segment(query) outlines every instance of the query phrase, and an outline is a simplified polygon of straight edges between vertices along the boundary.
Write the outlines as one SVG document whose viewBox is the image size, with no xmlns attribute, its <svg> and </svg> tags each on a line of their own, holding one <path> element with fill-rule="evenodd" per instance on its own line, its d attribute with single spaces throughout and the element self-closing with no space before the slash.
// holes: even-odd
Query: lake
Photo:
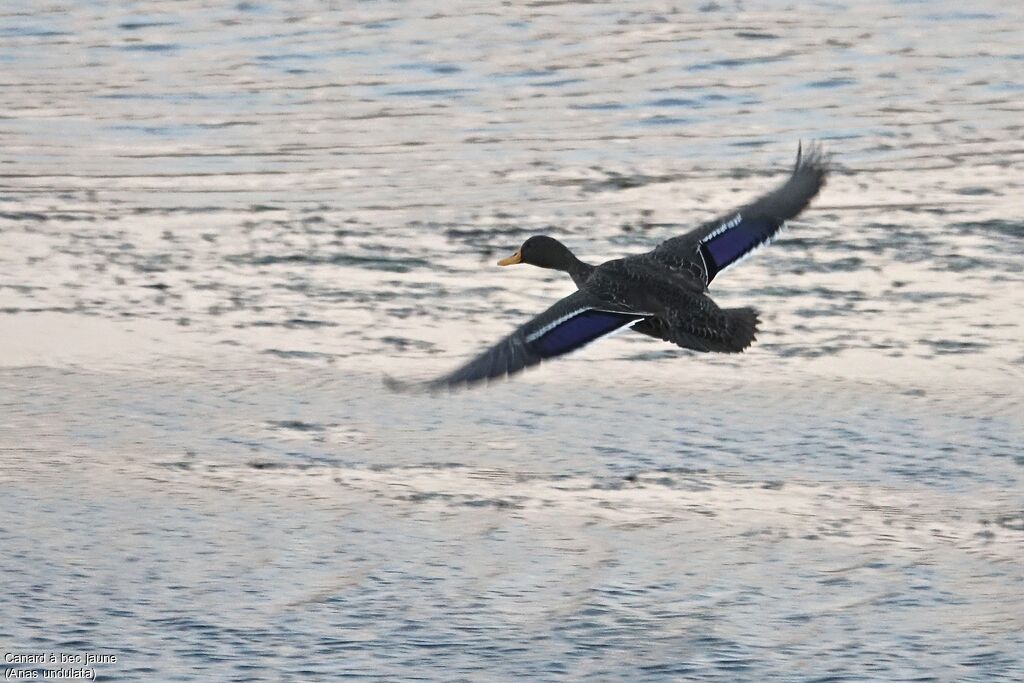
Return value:
<svg viewBox="0 0 1024 683">
<path fill-rule="evenodd" d="M 1024 677 L 1024 285 L 1024 32 L 1013 2 L 812 3 L 798 9 L 767 3 L 228 3 L 151 1 L 128 5 L 7 3 L 0 13 L 0 483 L 0 667 L 10 676 L 73 668 L 110 681 L 406 680 L 1017 681 Z M 629 332 L 500 384 L 449 394 L 393 394 L 381 382 L 385 375 L 421 380 L 447 372 L 574 288 L 563 273 L 493 266 L 531 234 L 551 233 L 592 263 L 642 251 L 769 191 L 787 176 L 800 141 L 820 140 L 834 158 L 828 186 L 770 247 L 715 280 L 710 293 L 722 306 L 757 306 L 763 319 L 756 344 L 743 355 L 699 355 Z"/>
</svg>

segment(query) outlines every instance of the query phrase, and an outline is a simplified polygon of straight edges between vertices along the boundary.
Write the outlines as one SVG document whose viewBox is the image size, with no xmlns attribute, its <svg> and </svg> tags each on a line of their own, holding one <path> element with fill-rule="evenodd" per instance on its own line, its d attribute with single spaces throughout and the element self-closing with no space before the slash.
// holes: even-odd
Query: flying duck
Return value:
<svg viewBox="0 0 1024 683">
<path fill-rule="evenodd" d="M 531 236 L 510 256 L 497 261 L 499 266 L 525 264 L 567 272 L 579 289 L 524 324 L 490 348 L 452 372 L 427 382 L 407 383 L 385 378 L 389 386 L 396 389 L 419 387 L 431 390 L 458 388 L 515 374 L 529 367 L 575 350 L 625 328 L 699 352 L 742 353 L 755 339 L 759 318 L 754 307 L 720 308 L 707 294 L 708 286 L 716 276 L 774 239 L 786 220 L 796 217 L 822 189 L 828 170 L 827 160 L 817 145 L 804 154 L 799 150 L 792 175 L 776 190 L 739 209 L 664 242 L 649 252 L 611 260 L 596 266 L 583 262 L 558 240 L 545 235 Z"/>
</svg>

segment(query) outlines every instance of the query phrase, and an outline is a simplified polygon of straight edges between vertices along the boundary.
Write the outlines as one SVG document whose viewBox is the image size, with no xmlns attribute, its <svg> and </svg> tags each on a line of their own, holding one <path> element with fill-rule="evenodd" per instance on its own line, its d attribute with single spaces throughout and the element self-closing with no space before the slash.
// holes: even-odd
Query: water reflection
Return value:
<svg viewBox="0 0 1024 683">
<path fill-rule="evenodd" d="M 695 10 L 552 2 L 523 6 L 466 3 L 458 10 L 370 3 L 313 10 L 256 3 L 187 6 L 154 1 L 118 16 L 84 3 L 54 10 L 25 5 L 0 14 L 4 155 L 0 163 L 0 456 L 3 611 L 11 649 L 115 651 L 124 663 L 99 671 L 108 678 L 267 679 L 387 676 L 608 679 L 1021 678 L 1022 508 L 1022 258 L 1019 31 L 1009 6 L 993 2 L 967 12 L 951 3 L 807 6 L 798 13 L 710 1 Z M 492 268 L 493 259 L 537 232 L 554 234 L 592 262 L 639 251 L 760 194 L 787 173 L 798 139 L 824 139 L 838 163 L 826 193 L 775 244 L 714 283 L 716 300 L 763 310 L 758 346 L 739 358 L 697 358 L 627 334 L 515 382 L 440 399 L 387 395 L 380 375 L 434 376 L 568 291 L 558 275 Z"/>
</svg>

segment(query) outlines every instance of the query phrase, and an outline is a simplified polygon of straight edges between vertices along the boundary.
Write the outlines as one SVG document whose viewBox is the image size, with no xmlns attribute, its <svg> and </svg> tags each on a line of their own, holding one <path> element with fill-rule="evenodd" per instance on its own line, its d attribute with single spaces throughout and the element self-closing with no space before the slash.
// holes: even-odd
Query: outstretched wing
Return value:
<svg viewBox="0 0 1024 683">
<path fill-rule="evenodd" d="M 396 389 L 419 387 L 434 390 L 465 386 L 510 375 L 548 359 L 568 353 L 632 324 L 643 318 L 645 314 L 626 311 L 607 310 L 612 307 L 581 290 L 559 301 L 486 351 L 464 365 L 441 377 L 424 383 L 408 385 L 390 380 L 389 385 Z"/>
<path fill-rule="evenodd" d="M 829 163 L 819 147 L 813 146 L 805 155 L 798 150 L 796 165 L 790 178 L 780 187 L 735 212 L 705 224 L 689 233 L 667 240 L 653 250 L 650 255 L 667 267 L 687 273 L 693 272 L 694 263 L 702 267 L 706 286 L 721 271 L 738 262 L 758 248 L 769 243 L 787 220 L 795 217 L 807 206 L 824 185 Z"/>
</svg>

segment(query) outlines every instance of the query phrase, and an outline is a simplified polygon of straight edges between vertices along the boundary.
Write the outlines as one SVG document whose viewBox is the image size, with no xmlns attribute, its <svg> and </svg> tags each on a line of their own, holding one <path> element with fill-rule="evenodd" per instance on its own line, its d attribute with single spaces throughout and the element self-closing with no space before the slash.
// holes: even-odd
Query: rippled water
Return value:
<svg viewBox="0 0 1024 683">
<path fill-rule="evenodd" d="M 376 3 L 325 5 L 177 2 L 51 6 L 14 2 L 0 8 L 0 464 L 0 650 L 116 654 L 118 662 L 94 667 L 101 680 L 540 679 L 635 680 L 1019 680 L 1024 674 L 1024 267 L 1023 33 L 1015 3 L 818 4 L 794 10 L 744 4 Z M 755 196 L 783 179 L 799 139 L 822 139 L 836 159 L 828 188 L 773 246 L 717 280 L 711 294 L 724 305 L 757 305 L 764 321 L 757 345 L 740 357 L 702 356 L 627 334 L 498 386 L 440 397 L 386 393 L 380 376 L 428 377 L 447 370 L 572 288 L 559 273 L 492 266 L 531 233 L 551 232 L 592 262 L 639 251 Z"/>
</svg>

